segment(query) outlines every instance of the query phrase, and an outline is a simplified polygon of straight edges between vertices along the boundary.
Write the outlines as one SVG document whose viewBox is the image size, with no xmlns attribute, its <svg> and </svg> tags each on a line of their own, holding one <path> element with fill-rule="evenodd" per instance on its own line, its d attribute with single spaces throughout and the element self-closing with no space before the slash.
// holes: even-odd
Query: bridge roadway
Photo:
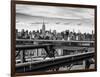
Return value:
<svg viewBox="0 0 100 77">
<path fill-rule="evenodd" d="M 69 43 L 67 42 L 74 42 L 81 43 L 79 42 L 84 43 L 94 43 L 94 41 L 82 41 L 74 40 L 76 41 L 72 40 L 38 40 L 26 39 L 16 39 L 16 42 L 21 42 L 19 41 L 23 42 L 27 41 L 25 42 L 52 42 L 56 43 L 57 42 L 58 43 L 65 42 Z"/>
<path fill-rule="evenodd" d="M 50 46 L 57 47 L 63 47 L 61 46 L 65 47 L 63 46 L 67 47 L 65 46 L 69 47 L 67 46 L 74 47 L 72 46 L 81 47 L 94 47 L 94 41 L 78 41 L 68 40 L 70 41 L 66 40 L 34 40 L 30 39 L 32 40 L 28 39 L 16 39 L 16 50 L 21 49 L 26 49 L 26 48 L 30 49 L 34 48 L 32 49 L 37 48 L 41 48 Z"/>
<path fill-rule="evenodd" d="M 95 56 L 94 52 L 83 52 L 85 53 L 80 53 L 72 55 L 63 56 L 54 58 L 46 59 L 41 61 L 29 62 L 16 64 L 16 71 L 17 73 L 26 72 L 33 72 L 45 70 L 52 68 L 58 67 L 70 64 L 72 64 L 72 63 L 84 60 L 92 58 Z"/>
</svg>

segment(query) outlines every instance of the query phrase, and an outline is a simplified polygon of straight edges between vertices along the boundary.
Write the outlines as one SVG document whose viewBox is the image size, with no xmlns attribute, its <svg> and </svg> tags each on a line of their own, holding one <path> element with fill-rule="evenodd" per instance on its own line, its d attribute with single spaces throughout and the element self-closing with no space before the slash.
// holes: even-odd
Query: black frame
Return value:
<svg viewBox="0 0 100 77">
<path fill-rule="evenodd" d="M 97 6 L 95 5 L 86 5 L 72 4 L 57 3 L 50 3 L 44 2 L 40 2 L 26 1 L 16 1 L 12 0 L 11 3 L 11 75 L 12 77 L 16 76 L 20 76 L 35 75 L 49 74 L 53 74 L 57 73 L 55 74 L 62 73 L 71 73 L 80 72 L 84 72 L 97 71 Z M 37 73 L 39 72 L 35 73 L 32 72 L 28 73 L 16 73 L 15 68 L 15 63 L 16 65 L 15 60 L 15 52 L 16 46 L 15 48 L 16 44 L 16 35 L 15 37 L 16 32 L 15 34 L 16 28 L 15 24 L 16 22 L 16 4 L 21 4 L 36 5 L 42 5 L 46 6 L 44 5 L 51 6 L 58 6 L 63 7 L 61 6 L 66 7 L 70 7 L 85 8 L 93 8 L 95 10 L 95 14 L 94 18 L 95 22 L 94 20 L 95 26 L 94 25 L 95 31 L 95 63 L 96 61 L 95 65 L 95 69 L 87 70 L 79 70 L 67 71 L 53 72 L 45 73 L 41 72 Z"/>
</svg>

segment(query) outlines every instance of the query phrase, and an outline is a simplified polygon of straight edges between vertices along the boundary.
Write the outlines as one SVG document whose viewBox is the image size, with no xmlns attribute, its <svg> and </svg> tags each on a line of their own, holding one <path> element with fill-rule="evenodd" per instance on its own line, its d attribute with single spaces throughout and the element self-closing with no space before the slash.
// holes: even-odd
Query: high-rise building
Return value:
<svg viewBox="0 0 100 77">
<path fill-rule="evenodd" d="M 53 30 L 53 32 L 56 36 L 56 30 Z"/>
<path fill-rule="evenodd" d="M 45 24 L 43 20 L 42 31 L 43 37 L 45 34 Z"/>
</svg>

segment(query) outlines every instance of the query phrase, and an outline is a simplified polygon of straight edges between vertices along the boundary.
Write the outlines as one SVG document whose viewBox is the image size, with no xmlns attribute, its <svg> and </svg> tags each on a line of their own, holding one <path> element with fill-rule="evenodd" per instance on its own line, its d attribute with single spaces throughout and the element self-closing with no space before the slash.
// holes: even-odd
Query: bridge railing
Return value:
<svg viewBox="0 0 100 77">
<path fill-rule="evenodd" d="M 74 64 L 72 63 L 76 62 L 89 59 L 94 57 L 95 56 L 94 52 L 87 52 L 83 53 L 72 55 L 59 57 L 54 59 L 55 58 L 53 58 L 46 60 L 34 62 L 30 62 L 24 63 L 16 64 L 16 71 L 19 72 L 25 72 L 34 71 L 32 72 L 36 71 L 35 72 L 39 70 L 43 70 L 51 68 L 54 68 L 55 66 L 58 67 L 63 66 L 69 64 Z M 31 65 L 31 69 L 30 67 Z"/>
</svg>

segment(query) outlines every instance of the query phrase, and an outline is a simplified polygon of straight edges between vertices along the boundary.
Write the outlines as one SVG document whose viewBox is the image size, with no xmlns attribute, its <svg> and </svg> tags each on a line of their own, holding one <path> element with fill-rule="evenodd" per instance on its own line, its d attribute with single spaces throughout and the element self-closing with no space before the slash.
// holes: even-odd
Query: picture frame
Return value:
<svg viewBox="0 0 100 77">
<path fill-rule="evenodd" d="M 11 75 L 12 77 L 17 76 L 39 75 L 48 74 L 52 74 L 69 73 L 73 73 L 88 72 L 97 71 L 97 6 L 95 5 L 87 5 L 77 4 L 57 3 L 42 2 L 28 1 L 14 1 L 12 0 L 11 3 Z M 36 36 L 32 37 L 32 32 L 30 36 L 29 35 L 29 30 L 30 32 L 34 29 L 35 35 Z M 93 63 L 92 69 L 88 68 L 88 64 L 92 61 Z M 84 68 L 80 69 L 78 69 L 79 67 L 76 66 L 84 64 L 85 62 L 85 64 Z M 23 28 L 24 34 L 26 31 L 26 35 L 21 35 L 21 32 Z M 70 31 L 65 31 L 65 37 L 63 31 L 67 29 L 64 28 L 66 28 Z M 63 49 L 62 51 L 58 49 L 58 48 Z M 50 53 L 53 50 L 54 48 L 54 52 Z M 71 32 L 73 35 L 75 36 L 71 36 Z M 45 34 L 48 34 L 48 38 L 46 37 L 47 35 Z M 82 28 L 83 25 L 87 25 L 83 27 Z M 40 52 L 41 50 L 41 55 L 38 51 Z M 73 67 L 72 71 L 70 69 Z M 28 31 L 28 36 L 27 33 L 27 29 Z M 78 40 L 77 37 L 76 37 L 78 34 Z M 75 25 L 77 26 L 73 26 L 73 24 Z M 40 36 L 42 37 L 38 37 L 38 35 Z M 28 59 L 27 57 L 29 57 L 29 61 Z M 76 48 L 74 47 L 79 46 Z M 89 63 L 90 58 L 91 60 Z M 40 48 L 40 50 L 37 49 Z M 87 16 L 82 16 L 85 15 Z"/>
</svg>

